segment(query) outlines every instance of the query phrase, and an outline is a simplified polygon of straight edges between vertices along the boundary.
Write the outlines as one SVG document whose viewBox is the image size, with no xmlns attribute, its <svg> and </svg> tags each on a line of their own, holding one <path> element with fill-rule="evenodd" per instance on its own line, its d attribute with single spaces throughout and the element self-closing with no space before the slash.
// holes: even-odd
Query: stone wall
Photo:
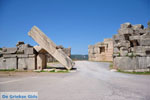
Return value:
<svg viewBox="0 0 150 100">
<path fill-rule="evenodd" d="M 36 65 L 36 52 L 33 47 L 28 44 L 24 44 L 24 42 L 18 42 L 15 48 L 2 48 L 0 60 L 0 69 L 11 69 L 26 70 L 31 70 L 35 69 Z"/>
<path fill-rule="evenodd" d="M 94 61 L 113 61 L 113 56 L 112 58 L 113 52 L 113 43 L 112 39 L 104 39 L 104 42 L 100 42 L 94 45 L 89 45 L 88 48 L 88 54 L 89 60 Z"/>
<path fill-rule="evenodd" d="M 147 28 L 144 29 L 144 26 L 140 24 L 136 25 L 132 25 L 129 23 L 124 23 L 126 24 L 122 24 L 120 29 L 118 30 L 118 34 L 117 34 L 113 36 L 114 50 L 114 55 L 113 53 L 114 60 L 114 68 L 116 68 L 122 70 L 129 70 L 146 69 L 150 66 L 150 30 Z"/>
</svg>

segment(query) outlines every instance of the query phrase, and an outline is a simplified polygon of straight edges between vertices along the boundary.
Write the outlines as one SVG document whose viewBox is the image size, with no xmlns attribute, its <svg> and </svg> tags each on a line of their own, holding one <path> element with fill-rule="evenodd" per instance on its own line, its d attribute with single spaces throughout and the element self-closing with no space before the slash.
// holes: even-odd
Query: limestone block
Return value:
<svg viewBox="0 0 150 100">
<path fill-rule="evenodd" d="M 119 47 L 124 47 L 129 48 L 130 46 L 130 42 L 128 41 L 121 41 L 119 45 Z"/>
<path fill-rule="evenodd" d="M 15 54 L 4 54 L 3 57 L 6 58 L 16 58 L 18 56 Z"/>
<path fill-rule="evenodd" d="M 150 39 L 146 39 L 148 38 L 145 39 L 141 39 L 140 41 L 140 45 L 143 46 L 150 46 Z"/>
<path fill-rule="evenodd" d="M 17 67 L 17 58 L 2 58 L 4 57 L 0 58 L 0 69 L 16 69 Z"/>
<path fill-rule="evenodd" d="M 120 40 L 124 40 L 125 39 L 123 35 L 121 34 L 117 34 L 113 36 L 113 39 L 117 44 Z"/>
<path fill-rule="evenodd" d="M 25 48 L 24 51 L 25 54 L 34 54 L 34 48 L 30 48 L 32 47 L 28 48 Z"/>
<path fill-rule="evenodd" d="M 131 28 L 132 27 L 131 23 L 127 23 L 129 22 L 122 24 L 121 23 L 121 28 Z"/>
<path fill-rule="evenodd" d="M 124 29 L 119 29 L 118 32 L 120 34 L 133 34 L 134 33 L 133 29 L 129 28 L 122 28 Z"/>
<path fill-rule="evenodd" d="M 134 35 L 141 35 L 145 34 L 145 30 L 143 29 L 137 29 L 135 30 L 134 31 Z"/>
<path fill-rule="evenodd" d="M 98 53 L 98 48 L 94 48 L 94 54 Z"/>
<path fill-rule="evenodd" d="M 147 32 L 141 36 L 141 39 L 148 39 L 146 38 L 150 39 L 150 32 Z"/>
<path fill-rule="evenodd" d="M 42 69 L 46 68 L 46 56 L 42 54 L 38 54 L 37 57 L 37 69 Z"/>
<path fill-rule="evenodd" d="M 130 35 L 129 40 L 140 40 L 142 38 L 139 36 L 131 36 Z"/>
<path fill-rule="evenodd" d="M 121 47 L 120 50 L 120 55 L 123 56 L 127 56 L 128 54 L 128 49 L 124 47 Z"/>
<path fill-rule="evenodd" d="M 113 62 L 114 63 L 114 67 L 122 70 L 130 70 L 143 69 L 147 69 L 147 68 L 150 64 L 150 57 L 116 57 Z"/>
<path fill-rule="evenodd" d="M 113 53 L 119 53 L 121 51 L 117 48 L 114 48 L 113 51 Z"/>
<path fill-rule="evenodd" d="M 35 68 L 35 58 L 19 58 L 18 61 L 18 70 L 34 70 Z"/>
<path fill-rule="evenodd" d="M 38 44 L 50 54 L 58 61 L 68 69 L 70 69 L 74 66 L 74 62 L 60 49 L 56 49 L 56 44 L 51 40 L 39 29 L 35 26 L 29 31 L 31 32 L 28 32 L 28 35 L 32 37 Z"/>
<path fill-rule="evenodd" d="M 122 70 L 133 70 L 139 68 L 138 59 L 135 57 L 130 58 L 132 57 L 115 57 L 113 61 L 114 65 L 114 69 L 115 68 Z"/>
<path fill-rule="evenodd" d="M 17 57 L 20 58 L 27 58 L 30 57 L 26 54 L 17 54 Z"/>
<path fill-rule="evenodd" d="M 135 30 L 142 29 L 144 29 L 144 26 L 141 24 L 136 24 L 138 25 L 134 25 L 131 27 Z"/>
<path fill-rule="evenodd" d="M 17 48 L 2 48 L 2 54 L 13 54 L 17 52 Z M 4 49 L 4 50 L 3 51 L 3 49 Z"/>
</svg>

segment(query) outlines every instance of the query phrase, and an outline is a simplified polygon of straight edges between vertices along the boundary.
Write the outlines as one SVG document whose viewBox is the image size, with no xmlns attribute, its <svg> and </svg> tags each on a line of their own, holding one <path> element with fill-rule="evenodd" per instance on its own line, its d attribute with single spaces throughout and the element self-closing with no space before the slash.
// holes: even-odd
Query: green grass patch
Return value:
<svg viewBox="0 0 150 100">
<path fill-rule="evenodd" d="M 39 73 L 41 72 L 45 72 L 56 73 L 69 73 L 71 71 L 69 70 L 58 70 L 54 69 L 50 71 L 45 71 L 43 70 L 39 71 L 35 71 Z"/>
<path fill-rule="evenodd" d="M 0 71 L 15 71 L 15 69 L 0 69 Z"/>
<path fill-rule="evenodd" d="M 123 71 L 119 69 L 116 71 L 118 72 L 130 74 L 134 74 L 143 75 L 150 75 L 150 71 L 141 72 L 137 72 L 133 71 L 131 72 Z"/>
<path fill-rule="evenodd" d="M 109 66 L 109 69 L 113 69 L 113 64 L 112 62 Z"/>
</svg>

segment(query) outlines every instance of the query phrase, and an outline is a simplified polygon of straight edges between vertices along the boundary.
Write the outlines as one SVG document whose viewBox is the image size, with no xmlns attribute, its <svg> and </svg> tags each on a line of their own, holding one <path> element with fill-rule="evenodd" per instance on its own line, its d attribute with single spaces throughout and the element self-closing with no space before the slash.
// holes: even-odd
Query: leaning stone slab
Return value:
<svg viewBox="0 0 150 100">
<path fill-rule="evenodd" d="M 50 54 L 63 65 L 68 69 L 70 69 L 74 66 L 74 62 L 60 49 L 56 49 L 56 47 L 57 47 L 55 43 L 51 40 L 39 29 L 35 26 L 31 27 L 33 28 L 28 32 L 28 35 L 32 37 L 41 47 L 42 48 L 44 49 Z"/>
</svg>

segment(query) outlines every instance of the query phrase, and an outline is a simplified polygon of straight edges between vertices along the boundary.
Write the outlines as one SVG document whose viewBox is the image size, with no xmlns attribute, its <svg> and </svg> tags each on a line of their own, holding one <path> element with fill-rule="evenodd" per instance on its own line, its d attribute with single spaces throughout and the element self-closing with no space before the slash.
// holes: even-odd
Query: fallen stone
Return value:
<svg viewBox="0 0 150 100">
<path fill-rule="evenodd" d="M 74 66 L 74 62 L 60 49 L 56 49 L 56 47 L 57 47 L 55 43 L 51 40 L 39 29 L 35 26 L 33 26 L 33 27 L 30 31 L 29 33 L 28 31 L 28 35 L 32 37 L 38 44 L 50 54 L 57 60 L 62 64 L 68 69 L 70 69 Z"/>
</svg>

